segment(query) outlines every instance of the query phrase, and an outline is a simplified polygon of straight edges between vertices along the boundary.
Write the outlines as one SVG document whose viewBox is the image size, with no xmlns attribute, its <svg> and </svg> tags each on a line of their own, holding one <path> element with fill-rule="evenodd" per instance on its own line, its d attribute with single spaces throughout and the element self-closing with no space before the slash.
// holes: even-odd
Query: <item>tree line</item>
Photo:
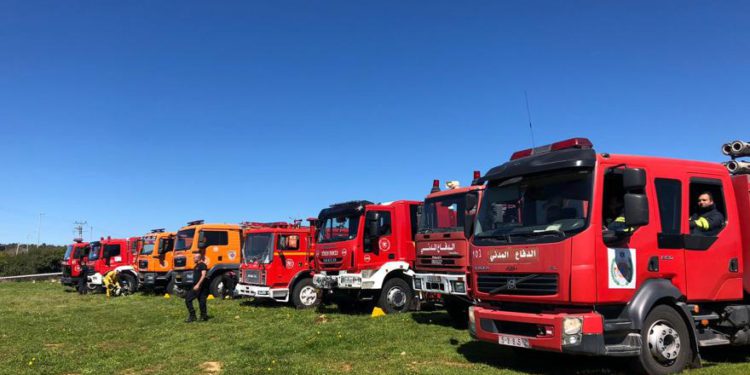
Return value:
<svg viewBox="0 0 750 375">
<path fill-rule="evenodd" d="M 66 246 L 53 245 L 49 244 L 33 245 L 11 243 L 9 244 L 0 244 L 0 276 L 13 276 L 29 274 L 61 272 L 61 262 L 66 250 Z"/>
</svg>

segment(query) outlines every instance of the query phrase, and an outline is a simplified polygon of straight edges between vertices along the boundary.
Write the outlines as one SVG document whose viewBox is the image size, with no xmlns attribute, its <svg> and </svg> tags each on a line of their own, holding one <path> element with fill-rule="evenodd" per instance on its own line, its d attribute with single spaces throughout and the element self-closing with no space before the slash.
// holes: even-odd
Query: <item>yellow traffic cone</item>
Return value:
<svg viewBox="0 0 750 375">
<path fill-rule="evenodd" d="M 164 296 L 165 299 L 170 299 L 171 297 L 169 293 L 165 293 Z"/>
<path fill-rule="evenodd" d="M 376 317 L 381 317 L 386 315 L 384 311 L 380 308 L 379 307 L 375 307 L 372 312 L 371 315 L 371 317 L 375 318 Z"/>
<path fill-rule="evenodd" d="M 209 294 L 207 298 L 207 300 L 213 300 L 215 297 L 211 294 Z"/>
</svg>

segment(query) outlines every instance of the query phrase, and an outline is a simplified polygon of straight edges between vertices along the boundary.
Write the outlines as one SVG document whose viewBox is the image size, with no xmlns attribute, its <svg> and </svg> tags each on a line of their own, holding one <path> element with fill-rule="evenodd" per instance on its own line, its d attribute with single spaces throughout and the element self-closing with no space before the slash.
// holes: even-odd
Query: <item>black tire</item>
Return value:
<svg viewBox="0 0 750 375">
<path fill-rule="evenodd" d="M 653 375 L 663 375 L 682 372 L 692 360 L 693 352 L 689 331 L 681 315 L 672 307 L 665 305 L 658 305 L 652 309 L 644 321 L 641 333 L 642 341 L 642 348 L 639 356 L 633 359 L 634 368 L 638 373 Z"/>
<path fill-rule="evenodd" d="M 138 288 L 138 283 L 136 278 L 132 275 L 128 273 L 121 273 L 119 276 L 119 282 L 121 290 L 121 295 L 127 295 L 132 294 L 136 292 Z"/>
<path fill-rule="evenodd" d="M 468 302 L 452 296 L 444 296 L 443 299 L 444 305 L 447 312 L 451 319 L 452 324 L 457 328 L 468 328 L 468 309 L 470 305 Z"/>
<path fill-rule="evenodd" d="M 215 297 L 213 298 L 222 299 L 224 294 L 224 290 L 223 275 L 215 275 L 210 281 L 209 287 L 210 293 Z"/>
<path fill-rule="evenodd" d="M 181 298 L 185 298 L 187 291 L 186 289 L 182 288 L 176 284 L 174 277 L 171 277 L 169 283 L 168 283 L 166 291 L 168 294 L 177 296 Z"/>
<path fill-rule="evenodd" d="M 394 277 L 386 281 L 384 284 L 378 299 L 378 305 L 384 312 L 388 314 L 405 312 L 409 310 L 412 304 L 412 300 L 414 295 L 411 285 L 404 280 L 398 277 Z"/>
<path fill-rule="evenodd" d="M 298 309 L 312 308 L 318 306 L 321 302 L 322 297 L 320 291 L 314 287 L 312 279 L 308 277 L 297 282 L 292 291 L 291 302 Z"/>
</svg>

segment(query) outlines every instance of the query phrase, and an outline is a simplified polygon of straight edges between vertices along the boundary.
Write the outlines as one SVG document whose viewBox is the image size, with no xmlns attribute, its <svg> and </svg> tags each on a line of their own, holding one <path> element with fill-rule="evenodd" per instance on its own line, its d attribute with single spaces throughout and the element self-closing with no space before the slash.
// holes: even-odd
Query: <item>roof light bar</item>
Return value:
<svg viewBox="0 0 750 375">
<path fill-rule="evenodd" d="M 204 220 L 197 220 L 193 221 L 190 221 L 186 224 L 189 226 L 195 225 L 199 225 L 204 224 Z"/>
<path fill-rule="evenodd" d="M 578 149 L 590 149 L 594 147 L 590 139 L 578 137 L 565 140 L 546 145 L 514 152 L 511 156 L 510 160 L 516 160 L 521 158 L 560 150 L 577 148 Z"/>
<path fill-rule="evenodd" d="M 164 228 L 161 228 L 157 229 L 153 229 L 152 228 L 151 233 L 161 233 L 165 232 L 165 229 Z"/>
</svg>

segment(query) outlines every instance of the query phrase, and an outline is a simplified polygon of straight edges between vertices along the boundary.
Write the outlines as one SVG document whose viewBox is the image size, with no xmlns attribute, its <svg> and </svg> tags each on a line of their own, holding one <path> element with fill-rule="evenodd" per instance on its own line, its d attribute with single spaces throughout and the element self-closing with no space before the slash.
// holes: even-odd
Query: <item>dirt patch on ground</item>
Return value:
<svg viewBox="0 0 750 375">
<path fill-rule="evenodd" d="M 315 318 L 314 322 L 317 324 L 321 324 L 326 323 L 329 321 L 328 317 L 324 314 L 321 315 Z"/>
<path fill-rule="evenodd" d="M 64 345 L 59 343 L 46 343 L 48 344 L 44 344 L 44 347 L 48 349 L 59 349 L 63 348 Z"/>
<path fill-rule="evenodd" d="M 199 366 L 203 373 L 208 374 L 217 374 L 221 373 L 222 369 L 222 365 L 221 362 L 204 362 Z"/>
</svg>

